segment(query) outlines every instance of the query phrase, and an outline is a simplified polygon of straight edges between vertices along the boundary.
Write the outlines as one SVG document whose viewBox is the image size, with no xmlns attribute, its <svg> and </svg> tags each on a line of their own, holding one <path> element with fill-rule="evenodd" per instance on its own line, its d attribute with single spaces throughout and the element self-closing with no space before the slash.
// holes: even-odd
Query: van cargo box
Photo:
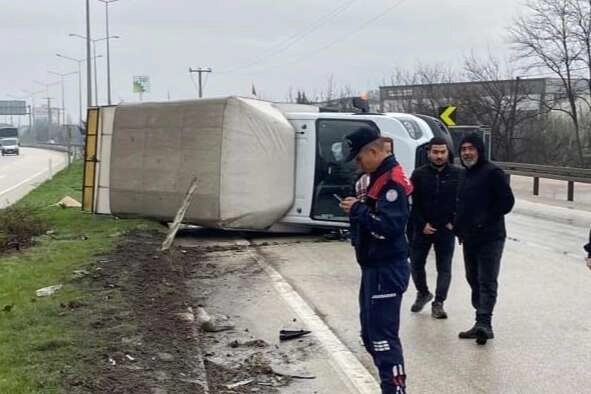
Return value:
<svg viewBox="0 0 591 394">
<path fill-rule="evenodd" d="M 295 179 L 295 130 L 273 103 L 237 97 L 161 103 L 122 104 L 116 107 L 113 120 L 109 167 L 109 201 L 111 213 L 118 216 L 137 215 L 164 220 L 173 220 L 193 177 L 198 178 L 198 186 L 183 222 L 214 228 L 262 230 L 270 226 L 284 215 L 293 204 Z"/>
</svg>

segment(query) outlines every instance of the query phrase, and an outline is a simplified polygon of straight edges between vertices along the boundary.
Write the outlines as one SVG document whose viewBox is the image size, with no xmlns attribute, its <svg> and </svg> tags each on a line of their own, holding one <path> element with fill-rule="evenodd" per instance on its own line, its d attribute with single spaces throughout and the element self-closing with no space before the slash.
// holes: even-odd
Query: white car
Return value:
<svg viewBox="0 0 591 394">
<path fill-rule="evenodd" d="M 1 150 L 2 157 L 3 156 L 8 154 L 12 154 L 19 155 L 19 146 L 20 144 L 16 138 L 5 138 L 0 140 Z"/>
</svg>

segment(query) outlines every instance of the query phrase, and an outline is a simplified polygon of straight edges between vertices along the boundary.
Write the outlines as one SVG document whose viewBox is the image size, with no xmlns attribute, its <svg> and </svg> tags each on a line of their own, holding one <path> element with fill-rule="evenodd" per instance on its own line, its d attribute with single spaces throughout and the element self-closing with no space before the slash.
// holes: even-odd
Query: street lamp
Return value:
<svg viewBox="0 0 591 394">
<path fill-rule="evenodd" d="M 75 71 L 67 73 L 60 73 L 52 71 L 48 71 L 49 74 L 52 74 L 60 77 L 61 86 L 61 90 L 62 112 L 62 125 L 66 124 L 65 118 L 66 118 L 65 102 L 64 85 L 64 77 L 78 73 L 79 72 Z"/>
<path fill-rule="evenodd" d="M 93 55 L 94 77 L 95 100 L 94 105 L 98 107 L 98 91 L 97 72 L 96 57 L 97 59 L 96 50 L 96 42 L 107 40 L 111 38 L 121 38 L 117 35 L 101 38 L 97 39 L 91 39 Z M 74 33 L 70 33 L 69 36 L 74 37 L 80 38 L 86 40 L 87 38 L 82 35 Z"/>
<path fill-rule="evenodd" d="M 81 64 L 87 60 L 85 58 L 79 59 L 67 56 L 57 53 L 56 56 L 64 59 L 76 62 L 78 65 L 78 73 L 79 79 L 78 83 L 79 91 L 79 122 L 82 122 L 82 90 L 81 69 Z M 99 57 L 103 57 L 100 55 L 96 56 Z"/>
<path fill-rule="evenodd" d="M 99 1 L 105 3 L 106 37 L 107 61 L 107 89 L 108 105 L 112 105 L 111 98 L 111 90 L 110 69 L 110 50 L 109 39 L 110 35 L 109 30 L 109 4 L 119 0 L 100 0 Z"/>
</svg>

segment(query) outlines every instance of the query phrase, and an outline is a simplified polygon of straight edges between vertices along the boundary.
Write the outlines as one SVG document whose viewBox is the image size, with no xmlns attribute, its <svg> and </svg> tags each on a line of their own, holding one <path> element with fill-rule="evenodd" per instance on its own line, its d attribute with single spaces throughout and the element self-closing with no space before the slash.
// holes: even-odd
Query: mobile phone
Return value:
<svg viewBox="0 0 591 394">
<path fill-rule="evenodd" d="M 334 194 L 333 193 L 333 197 L 334 197 L 340 202 L 342 201 L 342 197 L 338 196 L 340 195 Z"/>
</svg>

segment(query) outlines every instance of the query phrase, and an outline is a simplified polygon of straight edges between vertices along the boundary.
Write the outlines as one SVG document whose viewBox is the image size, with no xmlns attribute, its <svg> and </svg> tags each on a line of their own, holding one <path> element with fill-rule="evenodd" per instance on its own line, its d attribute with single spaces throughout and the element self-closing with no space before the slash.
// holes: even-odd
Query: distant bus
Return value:
<svg viewBox="0 0 591 394">
<path fill-rule="evenodd" d="M 18 129 L 14 127 L 0 127 L 0 139 L 5 138 L 18 138 Z"/>
</svg>

